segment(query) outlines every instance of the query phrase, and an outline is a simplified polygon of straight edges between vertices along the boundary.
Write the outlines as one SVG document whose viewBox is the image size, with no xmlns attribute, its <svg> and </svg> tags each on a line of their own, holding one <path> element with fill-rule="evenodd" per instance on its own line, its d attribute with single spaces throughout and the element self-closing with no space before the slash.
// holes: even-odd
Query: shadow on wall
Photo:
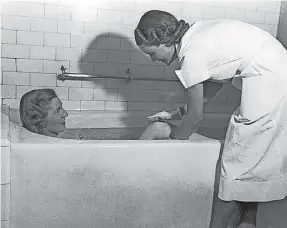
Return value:
<svg viewBox="0 0 287 228">
<path fill-rule="evenodd" d="M 170 101 L 164 96 L 169 96 L 169 92 L 175 90 L 184 93 L 184 89 L 180 82 L 132 81 L 128 83 L 123 79 L 104 79 L 93 81 L 85 81 L 81 82 L 83 88 L 92 88 L 94 93 L 94 101 L 82 101 L 82 107 L 89 104 L 85 109 L 94 110 L 103 110 L 122 113 L 127 110 L 120 118 L 122 126 L 136 127 L 139 126 L 147 126 L 149 123 L 146 116 L 165 109 L 178 107 L 184 104 L 185 97 L 184 96 L 182 102 Z M 116 33 L 108 33 L 108 35 L 103 33 L 92 40 L 86 50 L 78 64 L 81 73 L 105 76 L 115 76 L 128 77 L 127 69 L 131 70 L 131 76 L 140 76 L 144 77 L 148 73 L 143 73 L 142 67 L 162 67 L 166 72 L 167 68 L 171 73 L 162 75 L 150 70 L 148 77 L 160 78 L 161 77 L 176 78 L 173 70 L 177 68 L 178 61 L 168 67 L 162 64 L 154 63 L 144 54 L 135 61 L 132 60 L 131 52 L 135 53 L 139 52 L 134 43 L 128 38 Z M 231 115 L 240 103 L 240 91 L 233 87 L 231 82 L 228 82 L 223 85 L 223 88 L 212 101 L 205 105 L 204 110 L 205 113 L 226 113 Z M 221 84 L 210 82 L 204 82 L 204 90 L 205 96 L 212 97 L 222 86 Z M 209 137 L 215 134 L 207 130 L 199 133 Z M 135 113 L 140 114 L 143 118 L 135 118 Z M 227 126 L 229 119 L 223 124 Z M 94 69 L 90 68 L 94 63 Z"/>
<path fill-rule="evenodd" d="M 82 88 L 92 88 L 94 91 L 94 100 L 88 103 L 93 105 L 92 110 L 102 110 L 114 112 L 124 113 L 120 120 L 123 126 L 135 127 L 140 126 L 147 126 L 149 123 L 146 116 L 168 108 L 178 107 L 184 104 L 184 92 L 183 88 L 179 82 L 144 81 L 134 80 L 127 83 L 125 79 L 109 79 L 104 78 L 93 81 L 82 81 Z M 165 77 L 166 68 L 175 68 L 176 63 L 169 67 L 162 64 L 152 62 L 148 56 L 139 51 L 131 39 L 116 33 L 108 33 L 108 35 L 104 33 L 99 35 L 92 40 L 89 44 L 78 63 L 80 72 L 86 74 L 93 74 L 103 76 L 129 77 L 129 73 L 133 77 L 145 77 L 161 78 Z M 169 101 L 163 98 L 169 89 L 182 92 L 182 101 Z M 138 122 L 134 117 L 139 115 L 143 117 Z M 94 72 L 91 68 L 91 64 L 95 65 Z M 160 74 L 157 74 L 158 70 L 160 70 Z M 99 104 L 99 108 L 95 107 Z"/>
</svg>

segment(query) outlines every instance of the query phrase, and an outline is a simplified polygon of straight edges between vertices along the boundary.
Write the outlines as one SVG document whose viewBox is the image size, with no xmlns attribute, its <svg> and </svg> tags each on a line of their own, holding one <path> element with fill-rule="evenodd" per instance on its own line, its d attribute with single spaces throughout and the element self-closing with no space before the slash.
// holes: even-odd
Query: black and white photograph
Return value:
<svg viewBox="0 0 287 228">
<path fill-rule="evenodd" d="M 1 0 L 0 5 L 0 32 L 1 129 L 1 228 L 287 228 L 287 0 L 37 0 Z"/>
</svg>

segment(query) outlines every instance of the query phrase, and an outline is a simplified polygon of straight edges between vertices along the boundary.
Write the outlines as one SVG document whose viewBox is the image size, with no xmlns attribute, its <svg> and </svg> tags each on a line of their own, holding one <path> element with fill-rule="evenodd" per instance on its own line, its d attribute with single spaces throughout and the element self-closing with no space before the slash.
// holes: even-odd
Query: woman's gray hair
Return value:
<svg viewBox="0 0 287 228">
<path fill-rule="evenodd" d="M 182 20 L 178 21 L 173 15 L 167 12 L 163 11 L 156 10 L 152 10 L 145 13 L 141 18 L 139 22 L 137 27 L 134 32 L 136 44 L 139 46 L 143 44 L 150 46 L 159 46 L 160 44 L 164 44 L 168 47 L 172 46 L 172 45 L 180 43 L 183 36 L 189 28 L 189 24 Z"/>
<path fill-rule="evenodd" d="M 28 130 L 35 133 L 42 134 L 43 130 L 46 126 L 46 122 L 44 120 L 46 117 L 48 112 L 46 106 L 50 104 L 53 98 L 56 98 L 57 96 L 54 90 L 50 89 L 35 89 L 37 90 L 32 90 L 28 92 L 23 95 L 20 101 L 20 116 L 23 126 L 24 127 Z"/>
</svg>

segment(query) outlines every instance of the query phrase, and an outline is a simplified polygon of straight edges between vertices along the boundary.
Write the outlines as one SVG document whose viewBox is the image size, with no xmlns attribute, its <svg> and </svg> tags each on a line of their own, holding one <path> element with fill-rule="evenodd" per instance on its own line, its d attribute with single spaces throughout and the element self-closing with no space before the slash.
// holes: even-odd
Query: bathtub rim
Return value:
<svg viewBox="0 0 287 228">
<path fill-rule="evenodd" d="M 34 133 L 29 131 L 16 123 L 12 122 L 10 117 L 12 113 L 19 112 L 19 109 L 12 109 L 7 105 L 1 105 L 5 110 L 4 114 L 8 116 L 9 128 L 8 133 L 9 137 L 7 137 L 9 143 L 30 143 L 37 140 L 37 144 L 41 145 L 46 144 L 64 144 L 68 143 L 77 144 L 90 144 L 105 145 L 116 146 L 114 145 L 123 146 L 126 144 L 135 144 L 133 143 L 141 144 L 152 143 L 150 144 L 171 143 L 176 143 L 180 144 L 184 143 L 202 143 L 203 141 L 206 143 L 218 143 L 223 144 L 224 140 L 215 139 L 194 133 L 189 140 L 90 140 L 68 139 L 53 137 L 46 136 Z M 78 117 L 82 114 L 88 115 L 94 117 L 108 118 L 113 117 L 118 118 L 126 115 L 126 112 L 118 111 L 88 111 L 71 110 L 69 113 Z M 220 120 L 228 116 L 224 114 L 212 114 L 208 113 L 204 115 L 207 118 L 214 118 Z M 155 113 L 152 111 L 148 111 L 144 112 L 140 111 L 130 111 L 130 113 L 133 113 L 142 117 L 146 117 L 148 114 Z M 19 131 L 24 132 L 25 137 L 17 137 L 17 132 L 21 132 Z M 177 125 L 181 122 L 177 121 L 169 121 L 175 125 Z M 29 140 L 32 138 L 34 140 Z"/>
</svg>

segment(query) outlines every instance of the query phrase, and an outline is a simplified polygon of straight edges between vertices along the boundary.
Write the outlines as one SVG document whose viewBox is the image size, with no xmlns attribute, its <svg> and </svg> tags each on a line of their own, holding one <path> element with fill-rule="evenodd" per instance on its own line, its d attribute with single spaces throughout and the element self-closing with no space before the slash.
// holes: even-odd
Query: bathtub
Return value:
<svg viewBox="0 0 287 228">
<path fill-rule="evenodd" d="M 17 110 L 11 110 L 6 106 L 2 106 L 2 149 L 6 148 L 1 160 L 6 159 L 2 174 L 2 188 L 5 195 L 3 199 L 4 217 L 2 224 L 16 228 L 42 228 L 47 227 L 92 228 L 137 228 L 148 227 L 205 228 L 209 226 L 215 183 L 216 170 L 221 149 L 222 141 L 218 139 L 218 132 L 223 130 L 228 122 L 228 116 L 205 116 L 200 133 L 194 135 L 188 140 L 165 140 L 149 141 L 127 140 L 80 140 L 53 138 L 32 133 L 21 127 Z M 68 128 L 101 127 L 132 127 L 147 126 L 148 122 L 145 117 L 152 113 L 134 112 L 70 112 L 66 124 Z"/>
</svg>

